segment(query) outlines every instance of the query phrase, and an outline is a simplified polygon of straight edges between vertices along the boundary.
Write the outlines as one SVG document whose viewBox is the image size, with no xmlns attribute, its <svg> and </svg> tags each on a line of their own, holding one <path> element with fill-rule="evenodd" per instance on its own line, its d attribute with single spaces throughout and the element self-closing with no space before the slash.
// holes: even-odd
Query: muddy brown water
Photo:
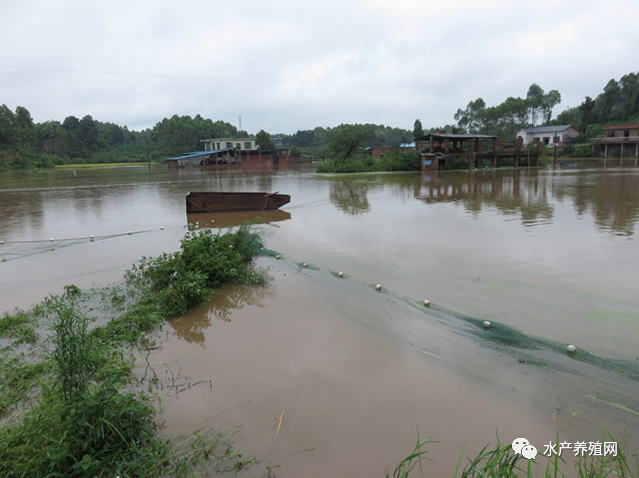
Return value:
<svg viewBox="0 0 639 478">
<path fill-rule="evenodd" d="M 604 430 L 611 430 L 635 450 L 639 433 L 639 382 L 610 370 L 606 361 L 595 366 L 550 350 L 531 350 L 490 342 L 463 319 L 463 315 L 515 327 L 528 337 L 575 345 L 596 355 L 631 365 L 639 360 L 639 296 L 636 283 L 639 250 L 636 238 L 639 215 L 639 173 L 638 169 L 567 163 L 555 170 L 372 174 L 332 177 L 315 175 L 303 169 L 223 170 L 169 172 L 161 167 L 1 174 L 0 188 L 0 257 L 0 310 L 28 306 L 71 282 L 83 287 L 104 285 L 119 280 L 124 269 L 139 257 L 176 249 L 188 223 L 183 202 L 186 192 L 199 190 L 278 191 L 293 196 L 283 211 L 257 220 L 267 247 L 281 253 L 282 259 L 262 257 L 258 264 L 269 269 L 272 280 L 265 288 L 228 287 L 200 307 L 173 321 L 154 338 L 160 347 L 147 357 L 158 371 L 169 370 L 196 384 L 190 390 L 162 395 L 160 413 L 166 435 L 188 433 L 206 424 L 234 431 L 239 449 L 263 459 L 262 465 L 244 473 L 258 477 L 267 463 L 281 476 L 379 476 L 411 450 L 417 431 L 441 443 L 430 445 L 425 476 L 450 476 L 459 452 L 470 453 L 499 436 L 506 442 L 523 435 L 540 448 L 558 434 L 569 441 L 596 441 Z M 202 215 L 199 227 L 232 225 L 246 216 Z M 416 305 L 425 297 L 434 302 L 431 310 Z M 383 284 L 383 292 L 374 291 L 375 282 Z"/>
</svg>

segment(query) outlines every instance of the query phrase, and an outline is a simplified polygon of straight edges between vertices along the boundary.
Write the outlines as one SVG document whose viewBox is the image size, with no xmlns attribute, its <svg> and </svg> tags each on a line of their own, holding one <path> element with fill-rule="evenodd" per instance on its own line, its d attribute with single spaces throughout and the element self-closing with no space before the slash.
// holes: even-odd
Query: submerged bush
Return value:
<svg viewBox="0 0 639 478">
<path fill-rule="evenodd" d="M 204 301 L 215 288 L 225 284 L 263 284 L 265 279 L 264 275 L 255 271 L 252 261 L 262 247 L 262 243 L 258 235 L 251 232 L 248 226 L 241 226 L 236 232 L 220 233 L 215 234 L 209 229 L 197 233 L 189 232 L 181 242 L 180 250 L 172 254 L 164 254 L 156 258 L 144 258 L 134 265 L 127 273 L 127 281 L 142 292 L 145 303 L 156 304 L 159 308 L 159 313 L 167 319 L 183 314 L 191 307 Z"/>
</svg>

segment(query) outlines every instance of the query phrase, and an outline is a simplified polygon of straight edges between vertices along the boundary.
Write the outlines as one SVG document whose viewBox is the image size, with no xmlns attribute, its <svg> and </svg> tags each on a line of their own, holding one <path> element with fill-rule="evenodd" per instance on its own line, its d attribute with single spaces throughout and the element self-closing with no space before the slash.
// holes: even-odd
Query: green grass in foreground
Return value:
<svg viewBox="0 0 639 478">
<path fill-rule="evenodd" d="M 617 456 L 592 456 L 578 457 L 569 473 L 562 458 L 556 455 L 550 458 L 540 454 L 533 460 L 528 460 L 519 455 L 515 455 L 510 445 L 503 446 L 499 444 L 492 447 L 486 446 L 474 458 L 468 458 L 465 466 L 460 473 L 461 454 L 456 467 L 452 474 L 453 478 L 566 478 L 570 477 L 583 478 L 639 478 L 639 462 L 631 466 L 626 455 L 620 449 Z M 418 437 L 414 450 L 395 467 L 392 473 L 386 472 L 386 478 L 408 478 L 412 476 L 431 476 L 424 474 L 426 466 L 423 462 L 423 458 L 426 453 L 425 446 L 435 442 Z"/>
<path fill-rule="evenodd" d="M 263 284 L 267 278 L 253 267 L 253 259 L 261 245 L 260 239 L 245 226 L 233 233 L 217 234 L 207 231 L 186 234 L 178 252 L 153 259 L 144 258 L 127 273 L 127 297 L 114 290 L 103 294 L 103 299 L 124 312 L 89 330 L 91 322 L 82 311 L 82 293 L 76 286 L 67 286 L 65 294 L 48 298 L 33 310 L 4 316 L 0 322 L 0 338 L 15 341 L 0 352 L 0 477 L 123 477 L 197 476 L 201 465 L 214 472 L 238 471 L 255 462 L 235 452 L 223 434 L 206 429 L 179 441 L 159 438 L 151 394 L 137 391 L 129 345 L 140 343 L 146 334 L 159 328 L 164 321 L 207 299 L 216 287 L 231 283 Z M 51 339 L 38 344 L 30 330 L 36 316 L 51 326 Z M 33 345 L 26 354 L 17 349 L 25 343 Z"/>
</svg>

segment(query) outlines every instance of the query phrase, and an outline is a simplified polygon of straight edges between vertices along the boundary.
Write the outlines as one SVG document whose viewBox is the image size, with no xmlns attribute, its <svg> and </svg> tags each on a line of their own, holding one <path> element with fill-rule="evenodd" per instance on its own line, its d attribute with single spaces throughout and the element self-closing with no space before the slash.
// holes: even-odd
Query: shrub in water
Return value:
<svg viewBox="0 0 639 478">
<path fill-rule="evenodd" d="M 146 294 L 147 303 L 157 304 L 163 316 L 168 318 L 183 314 L 191 307 L 200 303 L 210 294 L 211 290 L 224 284 L 241 283 L 264 283 L 264 278 L 252 269 L 252 261 L 262 246 L 259 236 L 251 232 L 248 226 L 242 226 L 237 231 L 215 234 L 209 229 L 197 233 L 189 232 L 182 241 L 180 250 L 172 254 L 164 254 L 156 258 L 142 258 L 126 275 L 129 283 Z"/>
</svg>

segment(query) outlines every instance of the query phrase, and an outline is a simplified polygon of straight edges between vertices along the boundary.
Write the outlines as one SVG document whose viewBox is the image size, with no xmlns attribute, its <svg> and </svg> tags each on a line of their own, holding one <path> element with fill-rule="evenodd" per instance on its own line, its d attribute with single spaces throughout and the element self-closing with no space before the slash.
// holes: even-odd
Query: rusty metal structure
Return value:
<svg viewBox="0 0 639 478">
<path fill-rule="evenodd" d="M 600 157 L 608 158 L 610 153 L 620 158 L 629 157 L 639 158 L 639 123 L 628 123 L 624 124 L 603 125 L 604 136 L 599 138 L 592 138 L 591 143 L 593 148 L 593 152 L 597 152 Z"/>
<path fill-rule="evenodd" d="M 443 133 L 431 133 L 415 139 L 415 148 L 421 155 L 422 171 L 436 171 L 442 167 L 448 168 L 450 159 L 463 159 L 469 169 L 485 167 L 487 162 L 493 168 L 499 167 L 503 158 L 512 158 L 515 167 L 521 166 L 523 161 L 527 167 L 538 166 L 540 153 L 540 144 L 536 143 L 533 148 L 525 148 L 521 139 L 516 140 L 512 145 L 503 144 L 497 136 L 478 134 L 451 134 Z"/>
</svg>

